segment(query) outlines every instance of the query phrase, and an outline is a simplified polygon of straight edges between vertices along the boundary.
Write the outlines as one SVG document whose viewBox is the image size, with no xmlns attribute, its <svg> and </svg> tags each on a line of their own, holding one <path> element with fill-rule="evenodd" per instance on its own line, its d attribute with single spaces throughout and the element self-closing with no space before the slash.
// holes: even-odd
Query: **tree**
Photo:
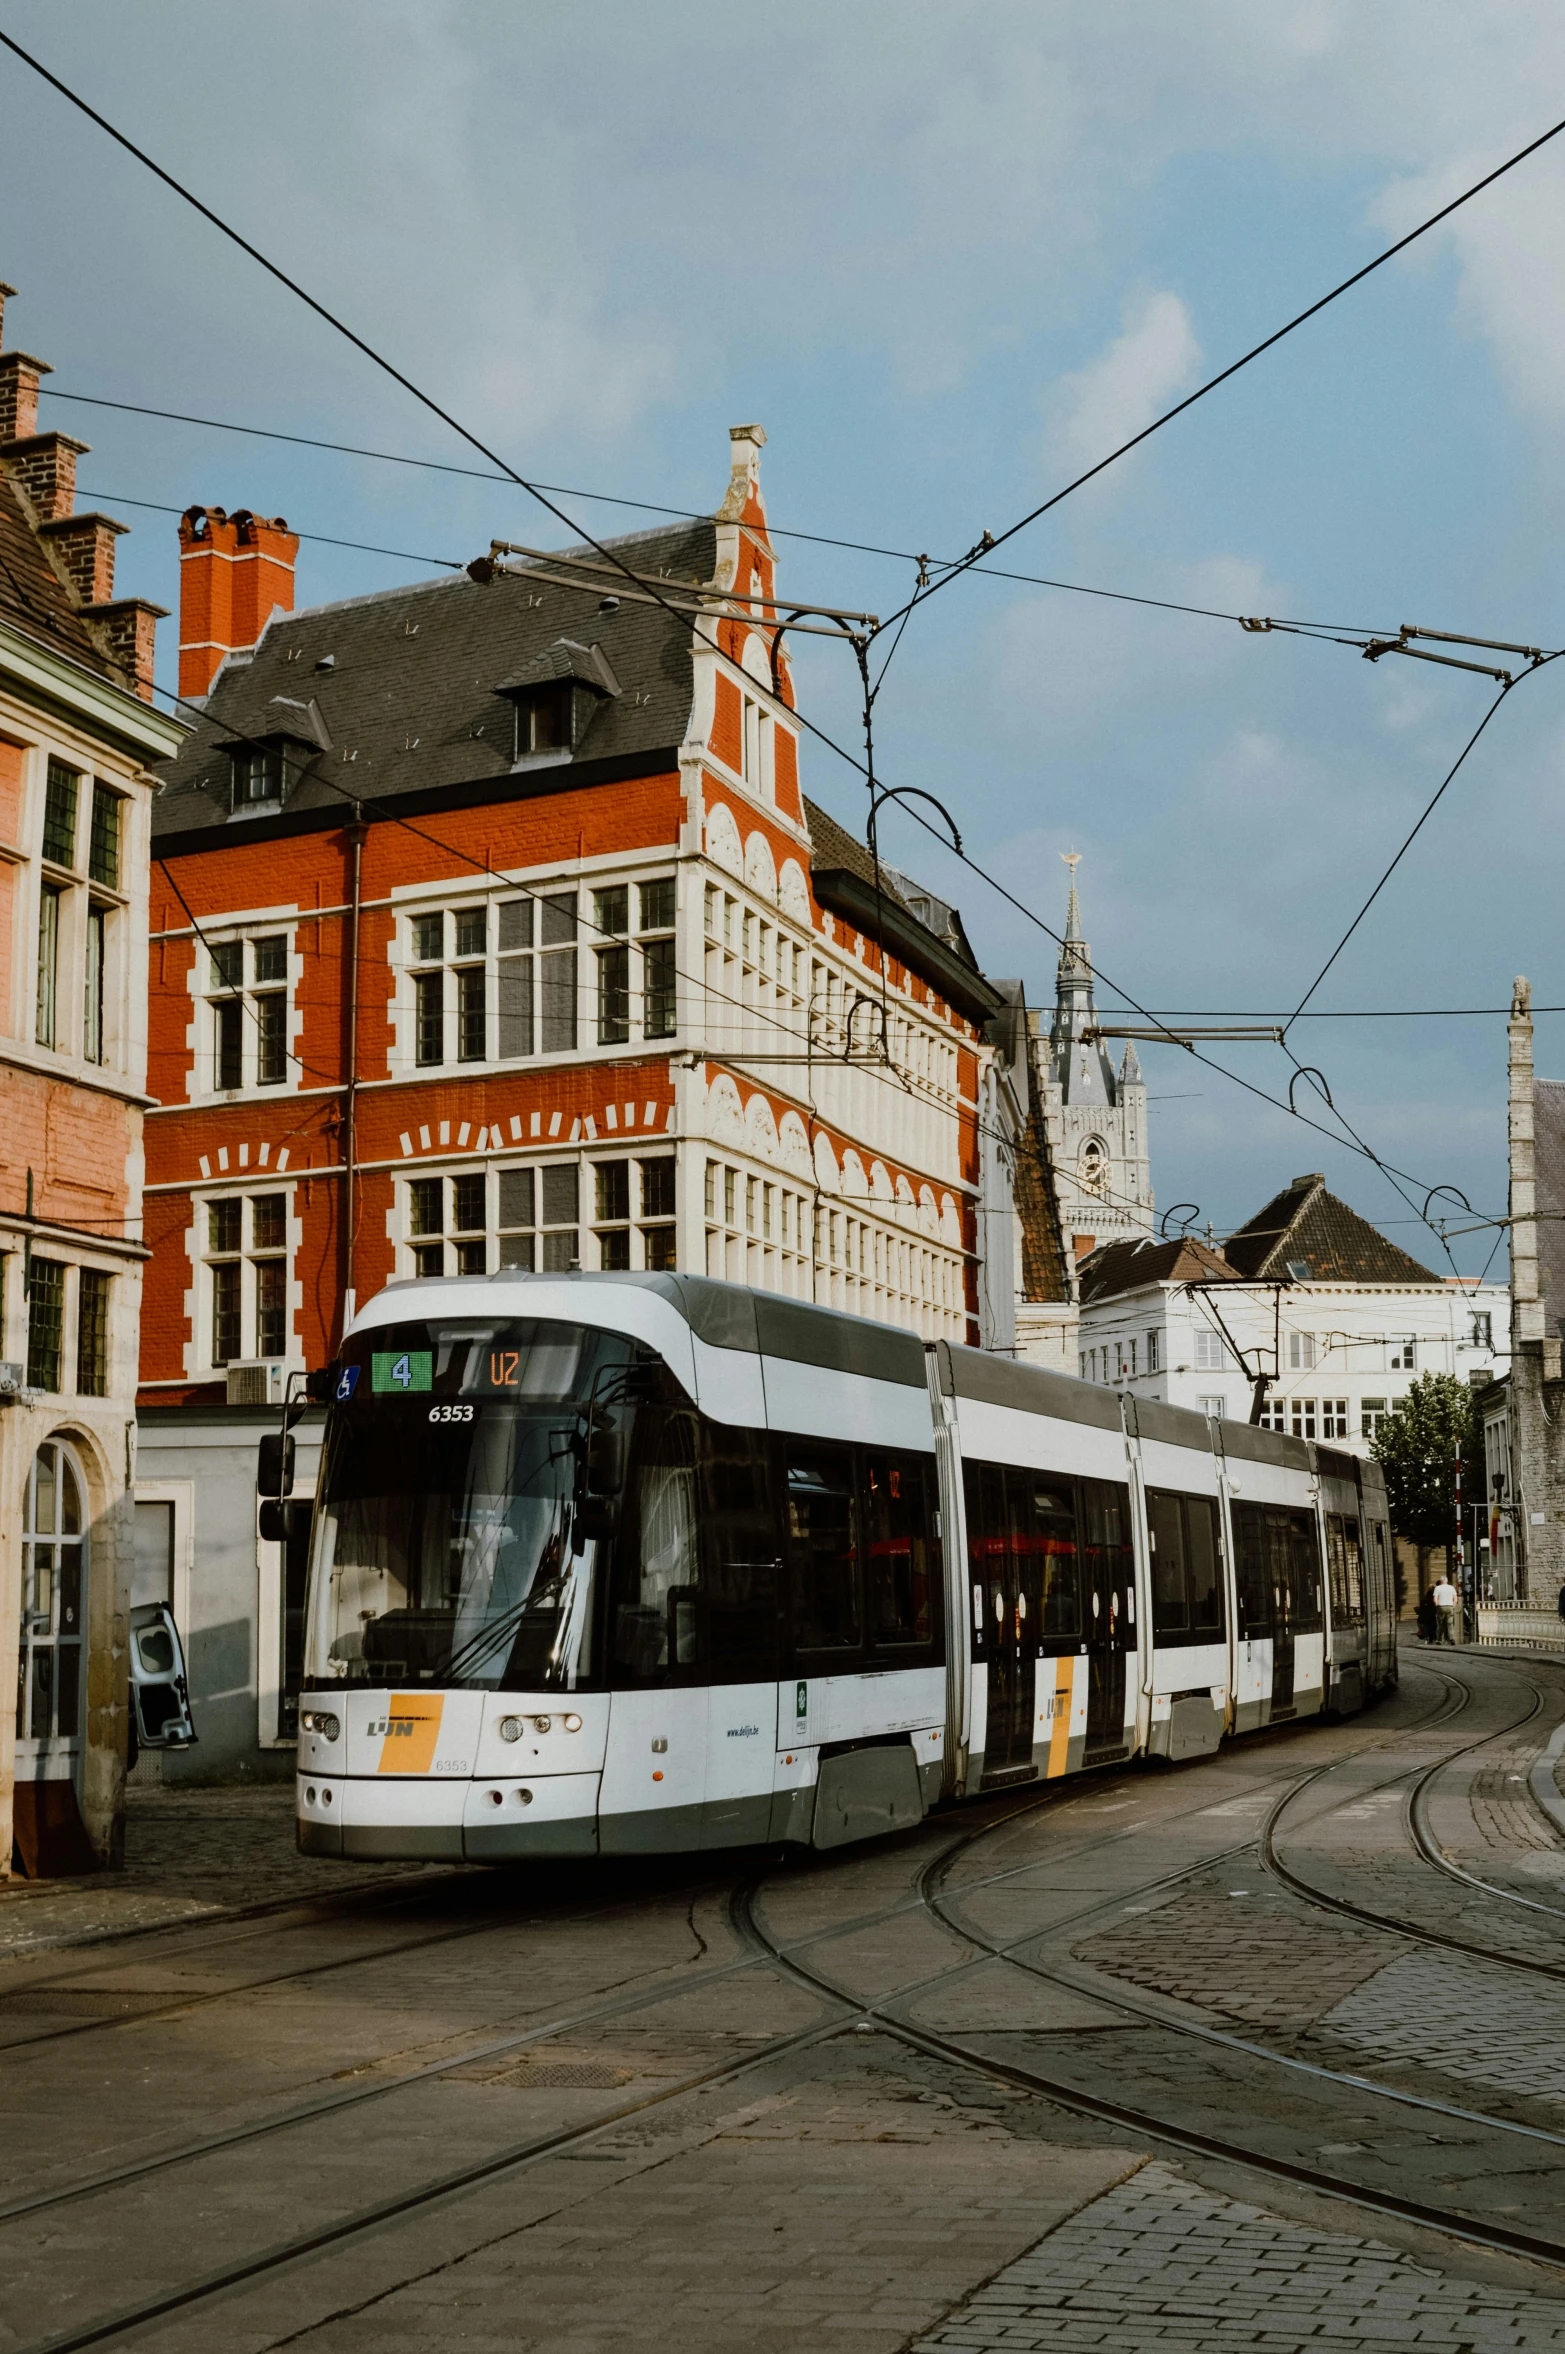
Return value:
<svg viewBox="0 0 1565 2354">
<path fill-rule="evenodd" d="M 1464 1517 L 1486 1494 L 1481 1424 L 1470 1385 L 1449 1374 L 1432 1373 L 1416 1379 L 1404 1400 L 1386 1418 L 1371 1445 L 1385 1475 L 1392 1532 L 1421 1549 L 1444 1547 L 1449 1564 L 1455 1546 L 1455 1462 L 1461 1456 Z"/>
</svg>

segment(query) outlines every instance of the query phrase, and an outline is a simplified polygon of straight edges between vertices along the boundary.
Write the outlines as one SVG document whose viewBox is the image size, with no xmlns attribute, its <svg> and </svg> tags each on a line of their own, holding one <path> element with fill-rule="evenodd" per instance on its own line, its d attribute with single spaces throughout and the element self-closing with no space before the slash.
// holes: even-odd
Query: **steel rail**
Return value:
<svg viewBox="0 0 1565 2354">
<path fill-rule="evenodd" d="M 1481 2220 L 1461 2212 L 1359 2184 L 1239 2141 L 1185 2126 L 1127 2102 L 1108 2099 L 1038 2069 L 1007 2061 L 899 2018 L 884 2002 L 862 2004 L 863 2020 L 911 2048 L 1022 2091 L 1044 2097 L 1071 2112 L 1128 2129 L 1183 2152 L 1231 2163 L 1400 2222 L 1433 2229 L 1466 2242 L 1565 2269 L 1565 2241 Z M 846 2002 L 856 1999 L 769 1936 L 754 1913 L 759 1883 L 741 1894 L 744 1925 L 755 1942 L 770 1953 L 775 1966 L 812 1989 Z M 1447 2107 L 1442 2113 L 1519 2137 L 1565 2144 L 1565 2138 Z M 1441 2105 L 1394 2094 L 1366 2079 L 1337 2079 L 1373 2096 L 1440 2110 Z M 947 1919 L 943 1924 L 982 1948 L 985 1942 Z M 942 1861 L 935 1858 L 919 1877 L 925 1889 Z M 1190 2033 L 1180 2022 L 1160 2021 L 1176 2033 Z M 908 1987 L 891 1999 L 905 2001 L 920 1989 Z M 1021 1964 L 1034 1975 L 1050 1976 L 1037 1965 Z M 1266 2061 L 1282 2058 L 1252 2046 Z"/>
<path fill-rule="evenodd" d="M 1438 1930 L 1320 1888 L 1283 1862 L 1276 1845 L 1276 1833 L 1283 1812 L 1301 1792 L 1295 1791 L 1281 1800 L 1260 1836 L 1262 1865 L 1297 1896 L 1316 1908 L 1350 1917 L 1366 1925 L 1416 1942 L 1466 1954 L 1471 1958 L 1557 1981 L 1565 1980 L 1565 1966 L 1506 1952 L 1468 1938 Z M 1408 1800 L 1409 1812 L 1426 1786 L 1458 1759 L 1517 1730 L 1538 1715 L 1545 1696 L 1534 1686 L 1532 1705 L 1507 1724 L 1477 1736 L 1421 1770 L 1413 1769 L 1381 1786 L 1388 1789 L 1417 1772 L 1418 1778 Z M 1472 1878 L 1431 1853 L 1425 1859 L 1465 1880 Z M 1521 1905 L 1552 1912 L 1557 1910 L 1518 1896 L 1513 1900 Z M 1335 1760 L 1309 1779 L 1312 1783 L 1334 1769 Z M 1511 1893 L 1495 1887 L 1491 1892 L 1500 1895 Z M 1476 1881 L 1472 1884 L 1488 1889 L 1490 1884 Z"/>
</svg>

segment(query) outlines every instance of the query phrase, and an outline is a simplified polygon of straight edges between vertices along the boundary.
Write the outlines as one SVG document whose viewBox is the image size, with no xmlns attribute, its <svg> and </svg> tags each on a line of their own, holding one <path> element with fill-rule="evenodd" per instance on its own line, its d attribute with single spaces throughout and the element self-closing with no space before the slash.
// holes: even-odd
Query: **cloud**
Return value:
<svg viewBox="0 0 1565 2354">
<path fill-rule="evenodd" d="M 1174 292 L 1151 292 L 1126 303 L 1121 331 L 1098 357 L 1081 370 L 1064 378 L 1059 388 L 1064 417 L 1057 434 L 1070 464 L 1078 470 L 1097 461 L 1143 429 L 1174 397 L 1194 383 L 1202 355 L 1185 303 Z"/>
</svg>

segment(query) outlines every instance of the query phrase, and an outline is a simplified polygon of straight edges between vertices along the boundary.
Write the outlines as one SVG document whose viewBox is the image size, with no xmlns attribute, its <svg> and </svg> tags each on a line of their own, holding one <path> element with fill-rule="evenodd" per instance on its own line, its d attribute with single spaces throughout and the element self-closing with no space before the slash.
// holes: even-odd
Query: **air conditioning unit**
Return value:
<svg viewBox="0 0 1565 2354">
<path fill-rule="evenodd" d="M 229 1406 L 257 1407 L 280 1406 L 285 1402 L 287 1366 L 283 1360 L 233 1360 L 226 1368 L 226 1401 Z"/>
<path fill-rule="evenodd" d="M 0 1360 L 0 1404 L 20 1401 L 24 1393 L 25 1383 L 25 1365 L 18 1361 Z"/>
</svg>

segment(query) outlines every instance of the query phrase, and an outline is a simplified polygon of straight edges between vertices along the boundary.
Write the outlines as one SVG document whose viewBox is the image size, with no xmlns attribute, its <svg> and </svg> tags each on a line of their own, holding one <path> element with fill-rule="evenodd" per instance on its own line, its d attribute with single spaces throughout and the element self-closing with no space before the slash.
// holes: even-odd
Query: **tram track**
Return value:
<svg viewBox="0 0 1565 2354">
<path fill-rule="evenodd" d="M 929 1882 L 950 1873 L 973 1848 L 1033 1815 L 1102 1801 L 1138 1778 L 1121 1773 L 1038 1789 L 945 1842 L 890 1904 L 826 1926 L 781 1949 L 754 1918 L 754 1895 L 766 1878 L 732 1889 L 728 1911 L 748 1950 L 681 1981 L 671 1970 L 658 1985 L 647 1985 L 387 2080 L 351 2089 L 55 2189 L 0 2210 L 2 2225 L 318 2120 L 325 2120 L 504 2051 L 535 2050 L 608 2019 L 625 2016 L 763 1963 L 792 1977 L 830 2005 L 836 2016 L 619 2101 L 577 2124 L 537 2134 L 168 2288 L 106 2316 L 62 2329 L 35 2342 L 25 2354 L 73 2354 L 175 2313 L 182 2313 L 461 2193 L 572 2148 L 685 2097 L 733 2083 L 864 2024 L 887 2028 L 913 2049 L 1051 2099 L 1075 2113 L 1146 2133 L 1175 2146 L 1263 2169 L 1340 2198 L 1553 2264 L 1565 2264 L 1565 2244 L 1501 2227 L 1490 2230 L 1443 2211 L 1358 2188 L 1324 2171 L 1259 2157 L 1243 2145 L 1174 2125 L 1144 2109 L 1104 2099 L 887 2015 L 883 2002 L 867 2002 L 802 1961 L 803 1951 L 823 1939 L 878 1925 L 909 1911 L 931 1912 Z M 965 1883 L 963 1893 L 1006 1880 L 1033 1862 Z M 972 1948 L 980 1942 L 949 1920 L 944 1925 Z M 965 1964 L 933 1975 L 932 1986 L 959 1975 Z M 1253 1832 L 1220 1856 L 1251 1850 Z M 1206 1812 L 1210 1794 L 1204 1790 L 1189 1812 Z M 1138 1825 L 1114 1831 L 1115 1839 L 1138 1835 Z M 1500 2124 L 1466 2112 L 1472 2124 Z M 1535 2135 L 1563 2146 L 1565 2137 Z"/>
<path fill-rule="evenodd" d="M 678 1979 L 673 1973 L 689 1964 L 668 1965 L 668 1984 L 643 1986 L 503 2037 L 464 2047 L 460 2052 L 364 2085 L 289 2106 L 281 2111 L 11 2202 L 0 2204 L 0 2226 L 361 2106 L 491 2059 L 531 2050 L 667 1999 L 694 1992 L 756 1966 L 759 1954 L 712 1965 L 692 1978 Z M 1054 1783 L 1009 1806 L 995 1821 L 970 1825 L 947 1852 L 951 1859 L 1022 1817 L 1100 1802 L 1135 1778 L 1122 1771 L 1114 1777 L 1082 1786 Z M 921 1906 L 916 1895 L 875 1911 L 853 1915 L 803 1939 L 802 1944 L 854 1935 Z M 1254 1841 L 1250 1835 L 1204 1859 L 1209 1864 L 1245 1852 Z M 969 1885 L 982 1889 L 1034 1868 L 1031 1864 L 995 1873 Z M 407 1947 L 368 1957 L 372 1961 L 395 1957 Z M 1128 1827 L 1111 1834 L 1116 1841 L 1134 1835 Z M 137 2024 L 165 2014 L 138 2013 Z M 1207 1809 L 1204 1801 L 1188 1811 L 1200 1814 Z M 1168 1875 L 1166 1885 L 1187 1875 Z M 705 1893 L 716 1894 L 716 1882 Z"/>
<path fill-rule="evenodd" d="M 1368 1906 L 1314 1883 L 1283 1860 L 1277 1842 L 1282 1817 L 1305 1791 L 1338 1769 L 1344 1760 L 1328 1761 L 1280 1800 L 1261 1831 L 1260 1850 L 1263 1866 L 1292 1893 L 1313 1907 L 1426 1946 L 1444 1948 L 1490 1964 L 1558 1981 L 1565 1980 L 1565 1962 L 1555 1964 L 1432 1927 L 1379 1907 Z M 1392 1789 L 1398 1780 L 1412 1781 L 1403 1807 L 1415 1853 L 1434 1869 L 1466 1885 L 1530 1911 L 1565 1919 L 1565 1911 L 1466 1872 L 1442 1853 L 1427 1823 L 1427 1795 L 1436 1780 L 1461 1758 L 1521 1730 L 1543 1710 L 1550 1696 L 1529 1681 L 1532 1703 L 1508 1723 L 1488 1730 L 1421 1769 L 1415 1768 L 1379 1787 Z M 1438 1668 L 1430 1671 L 1458 1690 L 1470 1690 Z M 1341 1804 L 1357 1803 L 1363 1795 L 1357 1791 Z M 1332 1808 L 1314 1822 L 1328 1820 Z"/>
<path fill-rule="evenodd" d="M 19 2354 L 71 2354 L 266 2278 L 294 2263 L 382 2228 L 401 2217 L 550 2157 L 687 2096 L 729 2084 L 851 2030 L 872 2012 L 851 1994 L 821 1988 L 839 2015 L 799 2033 L 778 2037 L 723 2064 L 687 2074 L 596 2113 L 590 2120 L 532 2137 L 439 2176 L 102 2317 L 36 2340 Z M 540 2047 L 611 2018 L 619 2018 L 769 1962 L 769 1950 L 747 1937 L 745 1954 L 681 1981 L 636 1989 L 608 2004 L 595 2005 L 378 2084 L 360 2087 L 71 2183 L 0 2210 L 0 2226 L 93 2197 L 188 2163 L 382 2099 L 491 2055 Z M 976 1844 L 1028 1816 L 1101 1800 L 1133 1778 L 1121 1774 L 1074 1788 L 1057 1784 L 1033 1792 L 992 1819 L 967 1825 L 943 1846 L 936 1861 L 951 1865 Z M 922 1905 L 916 1886 L 888 1905 L 835 1922 L 800 1943 L 874 1927 Z"/>
<path fill-rule="evenodd" d="M 1132 2101 L 1106 2097 L 1035 2066 L 1023 2066 L 902 2017 L 902 2007 L 961 1971 L 937 1974 L 860 2005 L 863 2020 L 914 2050 L 1030 2094 L 1045 2097 L 1071 2113 L 1129 2130 L 1191 2155 L 1242 2167 L 1403 2223 L 1443 2233 L 1478 2246 L 1565 2269 L 1565 2238 L 1531 2232 L 1359 2182 L 1228 2135 L 1210 2134 Z M 1366 2097 L 1426 2112 L 1463 2124 L 1565 2150 L 1565 2136 L 1402 2092 L 1369 2079 L 1328 2070 L 1194 2024 L 1123 1996 L 1117 1986 L 1108 1997 L 1094 1986 L 1095 1999 L 1185 2039 L 1222 2045 L 1266 2065 L 1287 2067 Z M 924 1866 L 915 1883 L 931 1913 L 988 1959 L 999 1959 L 1040 1978 L 1081 1992 L 1080 1979 L 1019 1958 L 1014 1946 L 1035 1941 L 1035 1936 L 1006 1945 L 985 1938 L 938 1908 L 934 1883 L 953 1860 L 941 1857 Z M 755 1912 L 760 1881 L 736 1893 L 735 1905 L 748 1935 L 790 1976 L 845 2003 L 858 1999 L 823 1972 L 802 1961 L 798 1946 L 784 1946 L 770 1936 Z M 1212 1858 L 1142 1885 L 1136 1895 L 1166 1887 L 1210 1867 Z M 1123 1890 L 1100 1909 L 1115 1910 L 1127 1900 Z"/>
<path fill-rule="evenodd" d="M 734 2082 L 851 2029 L 863 2009 L 848 1997 L 832 1996 L 842 2015 L 799 2032 L 779 2037 L 724 2064 L 694 2072 L 600 2112 L 582 2123 L 540 2134 L 262 2250 L 103 2317 L 30 2342 L 18 2354 L 73 2354 L 207 2301 L 448 2198 L 525 2167 L 689 2095 Z M 202 2155 L 246 2137 L 243 2131 L 216 2143 L 199 2144 L 0 2212 L 0 2224 Z M 365 2088 L 332 2107 L 342 2107 L 471 2062 L 472 2052 L 384 2087 Z M 756 1966 L 759 1956 L 752 1951 L 679 1987 L 680 1993 Z M 542 2042 L 593 2023 L 590 2015 L 578 2014 L 508 2043 Z M 616 2016 L 664 1998 L 669 1989 L 646 1990 L 611 2007 Z M 959 1835 L 948 1852 L 959 1852 L 1001 1825 L 985 1822 Z M 860 1918 L 860 1925 L 873 1925 L 906 1909 L 902 1900 Z M 1007 1810 L 1001 1824 L 1042 1804 L 1040 1796 L 1027 1807 Z M 251 2132 L 272 2131 L 304 2118 L 284 2118 Z"/>
</svg>

